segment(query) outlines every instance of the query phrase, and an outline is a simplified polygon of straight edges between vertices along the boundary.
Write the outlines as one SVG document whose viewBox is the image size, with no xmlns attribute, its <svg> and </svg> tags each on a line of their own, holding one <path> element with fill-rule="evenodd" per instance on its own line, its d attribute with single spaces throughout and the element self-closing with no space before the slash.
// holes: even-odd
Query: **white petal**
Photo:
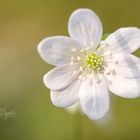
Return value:
<svg viewBox="0 0 140 140">
<path fill-rule="evenodd" d="M 108 89 L 106 83 L 107 82 L 103 79 L 102 78 L 100 82 L 95 81 L 94 79 L 89 77 L 89 78 L 83 80 L 82 84 L 81 85 L 79 93 L 81 95 L 79 95 L 82 108 L 86 115 L 88 115 L 88 117 L 95 120 L 100 119 L 106 114 L 109 108 L 109 96 Z"/>
<path fill-rule="evenodd" d="M 130 79 L 124 78 L 118 75 L 107 75 L 106 77 L 108 82 L 109 90 L 115 94 L 122 97 L 127 98 L 135 98 L 139 96 L 140 96 L 140 87 L 139 82 L 140 84 L 140 78 L 134 79 Z"/>
<path fill-rule="evenodd" d="M 50 64 L 55 65 L 60 65 L 65 64 L 69 62 L 70 62 L 70 57 L 71 59 L 72 54 L 77 53 L 80 48 L 79 43 L 78 43 L 72 39 L 68 37 L 60 36 L 53 36 L 55 37 L 50 37 L 46 38 L 39 43 L 38 47 L 38 51 L 43 60 Z M 72 52 L 73 49 L 77 50 L 74 52 Z"/>
<path fill-rule="evenodd" d="M 70 85 L 64 89 L 57 91 L 51 91 L 51 99 L 54 105 L 58 106 L 59 107 L 67 107 L 72 105 L 78 101 L 79 99 L 78 93 L 79 95 L 80 80 L 77 80 L 75 81 Z"/>
<path fill-rule="evenodd" d="M 75 11 L 74 11 L 70 17 L 68 26 L 68 30 L 71 37 L 76 40 L 83 44 L 84 44 L 85 47 L 89 47 L 91 45 L 96 48 L 98 46 L 101 39 L 103 30 L 102 28 L 102 24 L 98 16 L 92 11 L 88 9 L 79 9 Z"/>
<path fill-rule="evenodd" d="M 125 78 L 136 78 L 140 77 L 140 67 L 136 68 L 132 67 L 127 66 L 129 67 L 123 67 L 119 65 L 118 65 L 115 67 L 116 73 L 117 74 Z"/>
<path fill-rule="evenodd" d="M 109 36 L 108 38 L 104 41 L 110 45 L 110 48 L 108 49 L 114 50 L 112 51 L 117 53 L 123 51 L 124 51 L 128 53 L 131 53 L 138 49 L 140 46 L 140 29 L 133 27 L 129 27 L 127 28 L 121 28 L 116 31 L 110 35 Z"/>
<path fill-rule="evenodd" d="M 114 54 L 112 57 L 113 60 L 111 60 L 115 62 L 111 64 L 112 63 L 109 63 L 113 66 L 111 67 L 114 67 L 115 73 L 125 78 L 136 78 L 140 77 L 140 59 L 133 55 L 126 53 L 116 53 L 118 54 Z M 110 67 L 109 65 L 108 67 Z"/>
<path fill-rule="evenodd" d="M 52 90 L 59 90 L 64 88 L 70 84 L 76 79 L 78 78 L 79 74 L 79 70 L 76 69 L 78 69 L 76 65 L 71 66 L 70 64 L 66 64 L 62 66 L 57 66 L 57 67 L 50 71 L 45 75 L 43 79 L 45 86 Z"/>
</svg>

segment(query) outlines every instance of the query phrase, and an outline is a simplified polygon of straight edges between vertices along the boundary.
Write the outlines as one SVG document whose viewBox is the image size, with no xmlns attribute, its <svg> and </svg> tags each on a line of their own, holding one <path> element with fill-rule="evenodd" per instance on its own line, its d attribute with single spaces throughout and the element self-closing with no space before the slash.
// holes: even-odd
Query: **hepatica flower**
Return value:
<svg viewBox="0 0 140 140">
<path fill-rule="evenodd" d="M 84 113 L 91 119 L 95 120 L 100 119 L 108 112 L 110 104 L 109 96 L 110 92 L 122 97 L 127 98 L 134 98 L 140 96 L 140 59 L 131 54 L 133 52 L 139 48 L 140 44 L 140 29 L 133 27 L 121 28 L 109 35 L 105 40 L 101 40 L 103 32 L 102 24 L 98 16 L 92 11 L 88 9 L 78 9 L 72 13 L 69 19 L 68 26 L 68 30 L 70 37 L 62 36 L 55 36 L 46 38 L 39 43 L 38 47 L 38 51 L 43 60 L 50 64 L 55 66 L 55 68 L 46 74 L 43 79 L 44 83 L 51 91 L 50 95 L 53 104 L 59 107 L 66 107 L 71 106 L 77 102 L 79 102 Z"/>
</svg>

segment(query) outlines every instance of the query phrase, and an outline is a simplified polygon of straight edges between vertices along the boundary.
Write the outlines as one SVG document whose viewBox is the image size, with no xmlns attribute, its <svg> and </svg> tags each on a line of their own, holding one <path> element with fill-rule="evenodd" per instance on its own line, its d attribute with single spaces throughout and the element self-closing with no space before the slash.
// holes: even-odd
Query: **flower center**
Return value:
<svg viewBox="0 0 140 140">
<path fill-rule="evenodd" d="M 86 62 L 88 67 L 92 69 L 97 71 L 98 69 L 98 71 L 101 70 L 103 62 L 103 57 L 102 56 L 98 56 L 98 55 L 94 53 L 92 54 L 87 56 Z"/>
</svg>

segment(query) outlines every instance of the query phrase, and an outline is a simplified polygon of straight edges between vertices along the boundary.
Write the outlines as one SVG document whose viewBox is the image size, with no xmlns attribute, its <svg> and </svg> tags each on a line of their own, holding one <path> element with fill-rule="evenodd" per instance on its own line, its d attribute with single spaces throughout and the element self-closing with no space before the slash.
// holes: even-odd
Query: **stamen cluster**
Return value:
<svg viewBox="0 0 140 140">
<path fill-rule="evenodd" d="M 101 70 L 103 61 L 103 57 L 102 56 L 98 56 L 98 55 L 94 53 L 92 54 L 87 56 L 86 62 L 88 67 L 97 71 L 98 69 L 98 71 Z"/>
</svg>

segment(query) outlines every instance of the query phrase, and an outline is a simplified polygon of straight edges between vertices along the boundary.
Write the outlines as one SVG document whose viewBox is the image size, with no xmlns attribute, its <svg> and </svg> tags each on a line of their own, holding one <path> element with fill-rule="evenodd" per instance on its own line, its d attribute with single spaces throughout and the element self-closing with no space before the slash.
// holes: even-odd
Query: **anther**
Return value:
<svg viewBox="0 0 140 140">
<path fill-rule="evenodd" d="M 93 44 L 93 40 L 90 44 L 91 47 Z"/>
<path fill-rule="evenodd" d="M 70 65 L 73 65 L 75 63 L 72 61 L 71 60 Z"/>
<path fill-rule="evenodd" d="M 89 47 L 86 47 L 85 49 L 86 51 L 89 50 Z"/>
<path fill-rule="evenodd" d="M 82 80 L 83 76 L 81 74 L 79 77 L 79 80 Z"/>
<path fill-rule="evenodd" d="M 81 59 L 81 57 L 77 56 L 77 60 L 80 61 Z"/>
<path fill-rule="evenodd" d="M 72 52 L 75 52 L 76 50 L 76 48 L 74 48 L 73 47 Z"/>
<path fill-rule="evenodd" d="M 76 59 L 72 56 L 71 59 L 72 60 Z"/>
<path fill-rule="evenodd" d="M 86 60 L 87 64 L 88 67 L 93 69 L 96 70 L 101 70 L 103 61 L 103 57 L 99 56 L 95 53 L 94 53 L 90 55 L 88 55 Z"/>
<path fill-rule="evenodd" d="M 83 71 L 83 67 L 81 65 L 80 67 L 80 71 L 82 72 Z"/>
<path fill-rule="evenodd" d="M 73 75 L 74 75 L 78 72 L 76 71 L 77 70 L 73 71 Z"/>
<path fill-rule="evenodd" d="M 91 78 L 94 76 L 91 74 L 88 76 Z"/>
</svg>

